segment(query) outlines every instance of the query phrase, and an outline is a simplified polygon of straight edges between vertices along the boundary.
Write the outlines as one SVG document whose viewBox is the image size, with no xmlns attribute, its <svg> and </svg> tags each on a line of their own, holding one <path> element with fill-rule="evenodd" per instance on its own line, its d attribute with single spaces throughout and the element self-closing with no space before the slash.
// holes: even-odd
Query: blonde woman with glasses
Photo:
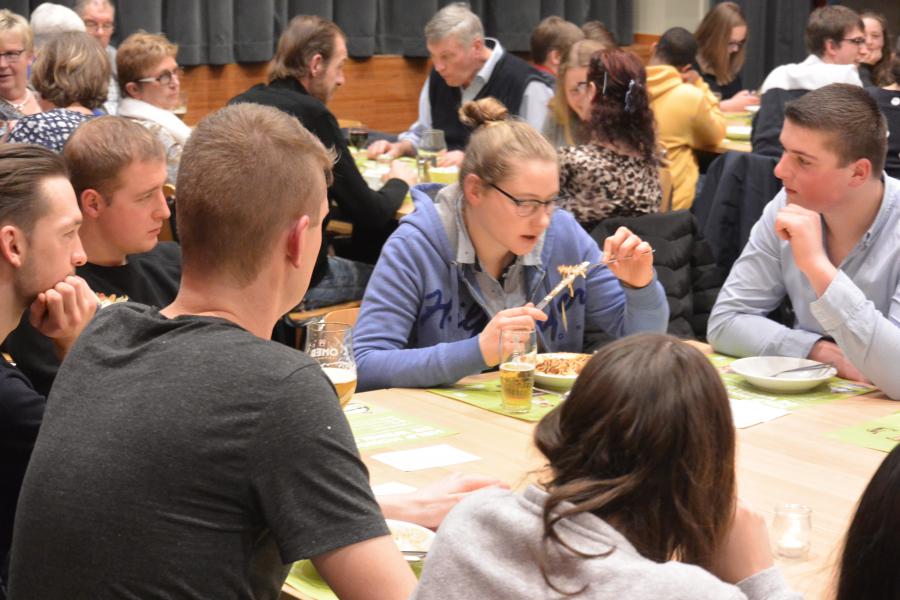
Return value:
<svg viewBox="0 0 900 600">
<path fill-rule="evenodd" d="M 0 9 L 0 99 L 10 105 L 18 112 L 27 115 L 42 112 L 36 97 L 27 87 L 28 68 L 33 58 L 33 36 L 31 28 L 25 18 L 6 9 Z"/>
<path fill-rule="evenodd" d="M 555 209 L 560 186 L 557 152 L 535 129 L 523 121 L 508 119 L 506 108 L 492 97 L 465 104 L 460 111 L 460 120 L 473 129 L 457 184 L 422 186 L 412 189 L 417 208 L 387 241 L 368 285 L 354 333 L 359 389 L 394 387 L 428 387 L 452 382 L 498 365 L 500 330 L 510 327 L 535 329 L 540 352 L 583 351 L 599 335 L 618 337 L 642 331 L 664 332 L 669 311 L 661 284 L 656 281 L 650 245 L 624 227 L 604 241 L 603 252 L 567 211 Z M 562 280 L 559 267 L 585 262 L 593 267 L 540 311 L 533 306 Z"/>
</svg>

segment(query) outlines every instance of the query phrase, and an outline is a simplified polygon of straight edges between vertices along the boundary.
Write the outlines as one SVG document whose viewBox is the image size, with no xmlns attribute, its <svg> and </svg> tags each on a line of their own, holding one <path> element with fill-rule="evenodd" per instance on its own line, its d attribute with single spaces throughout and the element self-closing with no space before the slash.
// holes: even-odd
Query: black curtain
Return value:
<svg viewBox="0 0 900 600">
<path fill-rule="evenodd" d="M 279 35 L 290 18 L 299 14 L 316 14 L 336 22 L 347 34 L 349 54 L 355 57 L 367 57 L 376 54 L 398 54 L 414 57 L 427 56 L 423 33 L 424 25 L 434 13 L 452 0 L 118 0 L 114 44 L 138 29 L 164 33 L 179 46 L 179 63 L 187 65 L 266 61 L 271 58 Z M 544 17 L 555 14 L 579 24 L 592 19 L 600 19 L 614 32 L 622 45 L 631 43 L 633 32 L 633 0 L 471 0 L 472 9 L 481 16 L 488 36 L 497 37 L 508 50 L 528 52 L 531 29 Z M 0 0 L 0 8 L 8 8 L 26 17 L 43 0 Z M 55 0 L 71 7 L 75 0 Z"/>
<path fill-rule="evenodd" d="M 748 23 L 748 42 L 746 50 L 746 61 L 742 73 L 743 86 L 748 89 L 755 89 L 760 86 L 769 72 L 777 66 L 788 63 L 801 62 L 808 54 L 804 42 L 804 32 L 811 9 L 811 3 L 807 0 L 734 0 L 741 6 Z"/>
</svg>

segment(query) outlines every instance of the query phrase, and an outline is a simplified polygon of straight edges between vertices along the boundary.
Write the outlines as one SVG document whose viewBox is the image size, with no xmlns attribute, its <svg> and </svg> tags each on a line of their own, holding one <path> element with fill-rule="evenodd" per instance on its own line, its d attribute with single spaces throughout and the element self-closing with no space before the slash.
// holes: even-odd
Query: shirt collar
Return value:
<svg viewBox="0 0 900 600">
<path fill-rule="evenodd" d="M 496 65 L 503 54 L 504 50 L 499 41 L 493 38 L 485 38 L 485 44 L 491 51 L 491 55 L 476 75 L 469 87 L 477 82 L 483 85 L 489 80 Z"/>
<path fill-rule="evenodd" d="M 891 218 L 892 213 L 896 210 L 896 206 L 900 198 L 900 187 L 897 180 L 883 174 L 882 178 L 883 184 L 883 194 L 881 203 L 875 219 L 870 227 L 864 235 L 861 241 L 863 247 L 868 246 L 873 238 L 877 236 Z"/>
</svg>

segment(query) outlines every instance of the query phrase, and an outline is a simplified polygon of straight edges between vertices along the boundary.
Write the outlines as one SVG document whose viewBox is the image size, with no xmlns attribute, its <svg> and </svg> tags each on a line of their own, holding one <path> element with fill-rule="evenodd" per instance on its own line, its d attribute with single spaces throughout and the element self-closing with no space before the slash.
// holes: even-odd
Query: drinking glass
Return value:
<svg viewBox="0 0 900 600">
<path fill-rule="evenodd" d="M 366 148 L 366 146 L 369 134 L 369 130 L 365 127 L 359 126 L 361 127 L 352 127 L 348 129 L 348 137 L 350 146 L 358 150 L 362 150 Z"/>
<path fill-rule="evenodd" d="M 798 504 L 782 504 L 776 506 L 773 527 L 773 537 L 775 541 L 776 553 L 782 557 L 791 558 L 804 558 L 809 553 L 811 542 L 811 507 Z"/>
<path fill-rule="evenodd" d="M 437 166 L 437 160 L 439 155 L 447 150 L 444 131 L 435 129 L 427 129 L 422 134 L 417 149 L 417 163 L 419 171 L 419 180 L 425 182 L 429 182 L 430 178 L 429 169 Z"/>
<path fill-rule="evenodd" d="M 315 322 L 307 325 L 306 348 L 306 353 L 320 364 L 323 370 L 334 386 L 341 406 L 345 406 L 353 396 L 357 381 L 357 374 L 352 345 L 352 328 L 349 324 L 337 323 Z"/>
<path fill-rule="evenodd" d="M 501 330 L 500 336 L 500 371 L 502 410 L 511 413 L 526 413 L 531 410 L 536 358 L 536 337 L 534 329 L 509 328 Z"/>
<path fill-rule="evenodd" d="M 188 111 L 188 92 L 181 90 L 183 91 L 179 91 L 178 100 L 178 104 L 174 107 L 172 112 L 178 116 L 179 118 L 183 120 Z"/>
</svg>

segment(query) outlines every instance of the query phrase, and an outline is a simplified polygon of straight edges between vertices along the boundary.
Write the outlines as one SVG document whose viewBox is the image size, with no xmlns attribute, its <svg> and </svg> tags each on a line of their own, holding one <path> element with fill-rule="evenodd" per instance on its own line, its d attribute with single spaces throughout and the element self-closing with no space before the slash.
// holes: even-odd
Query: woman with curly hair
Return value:
<svg viewBox="0 0 900 600">
<path fill-rule="evenodd" d="M 718 373 L 700 351 L 670 336 L 642 333 L 613 342 L 597 352 L 580 373 L 567 400 L 546 415 L 534 428 L 535 445 L 548 462 L 541 483 L 528 486 L 521 495 L 507 490 L 477 491 L 457 505 L 442 523 L 428 556 L 414 600 L 486 598 L 494 599 L 571 597 L 592 600 L 644 599 L 695 600 L 797 599 L 773 564 L 765 521 L 737 499 L 735 485 L 735 434 L 729 401 Z"/>
<path fill-rule="evenodd" d="M 653 115 L 650 109 L 644 68 L 635 54 L 617 49 L 599 51 L 592 56 L 584 86 L 583 98 L 576 111 L 587 124 L 590 140 L 582 145 L 563 148 L 560 152 L 560 186 L 561 206 L 570 211 L 584 228 L 590 231 L 603 219 L 613 216 L 632 216 L 657 212 L 662 198 L 658 173 L 659 161 Z"/>
</svg>

